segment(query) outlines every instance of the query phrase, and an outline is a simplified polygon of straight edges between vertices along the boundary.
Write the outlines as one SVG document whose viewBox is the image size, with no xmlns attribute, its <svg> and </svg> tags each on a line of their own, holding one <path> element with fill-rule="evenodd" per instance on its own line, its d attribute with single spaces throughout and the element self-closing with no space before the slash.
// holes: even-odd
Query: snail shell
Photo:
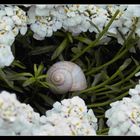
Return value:
<svg viewBox="0 0 140 140">
<path fill-rule="evenodd" d="M 52 87 L 50 87 L 51 91 L 58 94 L 63 94 L 68 92 L 69 91 L 79 91 L 84 89 L 87 88 L 87 84 L 85 76 L 83 72 L 80 67 L 76 64 L 72 62 L 66 61 L 61 61 L 52 65 L 48 71 L 47 74 L 48 75 L 47 80 L 50 84 L 55 85 Z"/>
</svg>

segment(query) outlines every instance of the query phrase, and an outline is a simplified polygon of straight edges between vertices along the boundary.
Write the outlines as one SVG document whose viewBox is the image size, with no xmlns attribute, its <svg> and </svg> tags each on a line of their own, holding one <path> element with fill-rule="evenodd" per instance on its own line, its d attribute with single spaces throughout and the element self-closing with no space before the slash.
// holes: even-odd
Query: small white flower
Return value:
<svg viewBox="0 0 140 140">
<path fill-rule="evenodd" d="M 97 120 L 92 110 L 85 110 L 79 109 L 79 107 L 86 108 L 87 108 L 84 102 L 81 98 L 77 97 L 73 97 L 72 99 L 63 99 L 61 103 L 57 102 L 53 105 L 55 107 L 45 113 L 47 114 L 46 115 L 40 116 L 38 113 L 34 112 L 33 108 L 29 105 L 27 105 L 18 101 L 15 94 L 10 94 L 9 92 L 3 91 L 0 94 L 0 135 L 53 135 L 84 135 L 96 135 L 97 125 Z M 75 113 L 71 112 L 70 110 L 76 111 Z M 70 112 L 65 112 L 65 110 L 69 110 Z"/>
<path fill-rule="evenodd" d="M 23 27 L 21 27 L 20 31 L 21 35 L 25 35 L 27 31 L 27 27 L 25 26 Z"/>
<path fill-rule="evenodd" d="M 62 103 L 57 102 L 52 106 L 54 107 L 53 109 L 46 112 L 47 120 L 47 122 L 51 123 L 57 132 L 55 135 L 61 135 L 65 133 L 67 136 L 67 134 L 72 135 L 96 135 L 97 125 L 97 120 L 92 110 L 90 110 L 88 111 L 86 106 L 83 100 L 77 96 L 70 99 L 65 99 L 60 102 Z M 60 130 L 60 126 L 61 126 L 64 125 L 66 129 L 64 131 L 63 126 Z M 62 120 L 64 121 L 61 121 Z"/>
<path fill-rule="evenodd" d="M 6 14 L 9 16 L 13 16 L 14 12 L 13 14 L 13 8 L 11 7 L 5 7 Z"/>
<path fill-rule="evenodd" d="M 2 45 L 1 43 L 0 48 L 0 68 L 5 67 L 3 66 L 8 66 L 13 62 L 14 58 L 13 54 L 12 54 L 10 46 L 6 45 Z"/>
<path fill-rule="evenodd" d="M 13 43 L 15 39 L 15 36 L 12 31 L 8 31 L 10 32 L 6 32 L 2 33 L 4 32 L 0 32 L 0 44 L 10 45 L 10 47 Z"/>
<path fill-rule="evenodd" d="M 107 124 L 109 127 L 109 135 L 129 135 L 133 134 L 138 135 L 140 134 L 140 127 L 139 129 L 140 121 L 140 106 L 136 103 L 135 103 L 133 99 L 126 97 L 124 97 L 123 100 L 115 102 L 111 104 L 111 108 L 105 112 L 105 117 L 108 118 L 107 123 Z"/>
</svg>

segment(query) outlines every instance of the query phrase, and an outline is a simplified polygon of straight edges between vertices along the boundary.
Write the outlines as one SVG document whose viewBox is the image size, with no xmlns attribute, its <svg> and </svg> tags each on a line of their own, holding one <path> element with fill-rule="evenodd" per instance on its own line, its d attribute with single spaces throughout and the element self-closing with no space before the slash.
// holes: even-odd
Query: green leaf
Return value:
<svg viewBox="0 0 140 140">
<path fill-rule="evenodd" d="M 47 82 L 43 82 L 39 81 L 39 82 L 43 87 L 48 88 L 49 88 L 49 86 Z"/>
<path fill-rule="evenodd" d="M 12 64 L 11 63 L 11 67 L 15 67 L 16 66 L 22 69 L 26 69 L 25 65 L 23 64 L 18 60 L 14 60 Z"/>
<path fill-rule="evenodd" d="M 36 76 L 39 76 L 42 72 L 44 68 L 44 65 L 42 64 L 40 64 L 37 70 Z"/>
<path fill-rule="evenodd" d="M 67 36 L 71 44 L 72 42 L 73 44 L 73 40 L 72 35 L 70 32 L 67 32 Z"/>
<path fill-rule="evenodd" d="M 59 58 L 60 61 L 64 61 L 64 57 L 63 57 L 62 53 L 61 53 L 58 58 Z"/>
<path fill-rule="evenodd" d="M 24 91 L 19 87 L 14 86 L 14 90 L 21 93 L 25 93 L 25 91 Z"/>
<path fill-rule="evenodd" d="M 38 76 L 37 79 L 39 80 L 40 79 L 47 78 L 49 76 L 47 75 L 40 75 L 42 76 Z"/>
<path fill-rule="evenodd" d="M 34 74 L 36 78 L 37 76 L 37 66 L 38 65 L 34 64 Z"/>
<path fill-rule="evenodd" d="M 137 66 L 139 66 L 140 65 L 138 61 L 132 56 L 131 57 L 132 59 L 136 65 Z"/>
<path fill-rule="evenodd" d="M 102 57 L 100 50 L 101 49 L 99 49 L 95 51 L 95 54 L 96 66 L 100 66 L 102 62 L 101 55 Z"/>
<path fill-rule="evenodd" d="M 50 45 L 49 46 L 45 46 L 39 47 L 34 48 L 29 54 L 30 55 L 37 55 L 44 54 L 45 53 L 54 51 L 57 47 L 58 46 Z"/>
<path fill-rule="evenodd" d="M 104 70 L 102 70 L 101 73 L 102 80 L 106 80 L 110 78 L 107 74 L 108 73 Z"/>
<path fill-rule="evenodd" d="M 93 43 L 91 42 L 93 41 L 88 38 L 83 37 L 79 36 L 73 38 L 79 41 L 88 45 L 91 43 Z"/>
<path fill-rule="evenodd" d="M 34 77 L 32 77 L 30 78 L 23 83 L 23 87 L 24 87 L 28 86 L 32 84 L 36 81 Z"/>
<path fill-rule="evenodd" d="M 34 76 L 30 73 L 23 72 L 23 73 L 16 73 L 16 74 L 11 74 L 11 75 L 8 74 L 7 78 L 11 80 L 27 80 L 28 78 L 27 77 L 31 77 Z M 27 76 L 27 77 L 26 77 Z"/>
<path fill-rule="evenodd" d="M 129 58 L 125 60 L 123 64 L 119 67 L 119 70 L 122 71 L 132 62 L 132 59 Z"/>
<path fill-rule="evenodd" d="M 54 86 L 54 85 L 47 82 L 38 81 L 38 83 L 40 83 L 43 87 L 48 88 L 56 89 L 57 87 Z"/>
<path fill-rule="evenodd" d="M 81 47 L 79 45 L 78 47 L 74 47 L 71 49 L 74 54 L 76 54 L 80 52 L 81 52 Z"/>
<path fill-rule="evenodd" d="M 110 89 L 115 92 L 120 92 L 120 89 L 116 87 L 114 87 L 110 85 L 105 85 L 105 88 L 106 86 L 109 90 Z"/>
<path fill-rule="evenodd" d="M 102 76 L 101 73 L 99 73 L 95 75 L 94 78 L 94 79 L 91 86 L 95 86 L 96 85 L 102 80 Z"/>
<path fill-rule="evenodd" d="M 34 76 L 30 73 L 22 72 L 24 73 L 18 73 L 13 76 L 32 76 L 30 77 Z"/>
<path fill-rule="evenodd" d="M 124 74 L 120 71 L 119 70 L 118 76 L 122 79 L 120 80 L 124 80 L 125 78 Z"/>
<path fill-rule="evenodd" d="M 89 58 L 86 56 L 85 55 L 85 59 L 87 63 L 87 68 L 89 69 L 91 65 Z"/>
<path fill-rule="evenodd" d="M 51 58 L 51 60 L 53 60 L 57 58 L 63 51 L 67 46 L 69 41 L 68 42 L 67 36 L 62 42 L 59 47 L 55 50 Z"/>
<path fill-rule="evenodd" d="M 46 112 L 46 109 L 38 104 L 38 103 L 34 101 L 34 104 L 39 111 L 43 114 Z"/>
<path fill-rule="evenodd" d="M 53 105 L 55 101 L 47 95 L 46 95 L 39 93 L 38 95 L 47 103 L 52 106 Z"/>
<path fill-rule="evenodd" d="M 14 88 L 13 83 L 13 82 L 8 80 L 5 74 L 2 70 L 1 68 L 0 71 L 0 76 L 5 82 L 9 87 Z"/>
</svg>

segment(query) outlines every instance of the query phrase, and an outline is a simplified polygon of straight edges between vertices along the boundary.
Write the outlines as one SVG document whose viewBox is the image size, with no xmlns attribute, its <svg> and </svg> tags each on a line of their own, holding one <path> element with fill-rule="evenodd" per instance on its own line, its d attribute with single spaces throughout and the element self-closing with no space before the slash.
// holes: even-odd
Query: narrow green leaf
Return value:
<svg viewBox="0 0 140 140">
<path fill-rule="evenodd" d="M 67 46 L 68 45 L 68 41 L 67 36 L 62 42 L 59 47 L 55 50 L 51 58 L 51 60 L 53 60 L 57 58 L 63 51 Z"/>
<path fill-rule="evenodd" d="M 115 92 L 120 92 L 120 89 L 116 87 L 114 87 L 110 85 L 105 85 L 105 88 L 106 86 L 109 90 L 110 89 Z"/>
<path fill-rule="evenodd" d="M 46 109 L 40 105 L 38 103 L 34 101 L 34 104 L 39 111 L 43 114 L 46 112 Z"/>
<path fill-rule="evenodd" d="M 37 55 L 44 54 L 45 53 L 54 51 L 57 47 L 58 46 L 50 45 L 49 46 L 45 46 L 39 47 L 34 48 L 29 54 L 30 55 Z"/>
<path fill-rule="evenodd" d="M 78 47 L 74 47 L 71 49 L 74 54 L 80 53 L 81 51 L 81 47 L 79 45 Z"/>
<path fill-rule="evenodd" d="M 36 81 L 34 77 L 32 77 L 30 78 L 23 83 L 23 87 L 29 86 L 30 85 Z"/>
<path fill-rule="evenodd" d="M 23 65 L 25 64 L 23 64 L 18 60 L 14 60 L 11 65 L 12 67 L 16 66 L 22 69 L 26 69 L 27 68 Z"/>
<path fill-rule="evenodd" d="M 132 59 L 136 65 L 137 66 L 139 66 L 140 65 L 138 61 L 132 56 L 131 57 Z"/>
<path fill-rule="evenodd" d="M 125 78 L 124 73 L 123 75 L 122 71 L 119 71 L 118 75 L 121 79 L 122 80 L 126 79 Z"/>
<path fill-rule="evenodd" d="M 73 44 L 73 40 L 72 35 L 70 32 L 67 32 L 67 36 L 71 44 L 72 42 Z"/>
<path fill-rule="evenodd" d="M 108 73 L 104 70 L 102 70 L 101 73 L 102 80 L 106 80 L 110 78 L 107 74 Z"/>
<path fill-rule="evenodd" d="M 42 76 L 38 76 L 37 79 L 39 80 L 40 79 L 47 78 L 49 76 L 47 75 L 40 75 Z"/>
<path fill-rule="evenodd" d="M 8 74 L 7 78 L 10 80 L 15 81 L 25 81 L 29 78 L 25 77 L 17 76 L 11 75 L 9 76 Z"/>
<path fill-rule="evenodd" d="M 94 47 L 98 44 L 100 40 L 108 30 L 111 25 L 119 13 L 121 11 L 117 10 L 111 19 L 103 30 L 103 31 L 99 33 L 98 37 L 93 41 L 85 48 L 83 50 L 81 53 L 77 54 L 77 56 L 76 56 L 70 60 L 73 61 L 74 61 L 86 52 L 90 49 Z"/>
<path fill-rule="evenodd" d="M 57 87 L 54 86 L 54 85 L 47 82 L 44 82 L 38 81 L 43 87 L 48 88 L 56 89 Z"/>
<path fill-rule="evenodd" d="M 21 93 L 22 93 L 26 92 L 24 91 L 19 87 L 14 86 L 14 90 Z"/>
<path fill-rule="evenodd" d="M 89 59 L 86 55 L 85 57 L 86 62 L 87 60 L 87 67 L 90 68 L 91 64 Z"/>
<path fill-rule="evenodd" d="M 96 63 L 96 67 L 101 65 L 102 62 L 100 49 L 99 49 L 95 51 L 95 57 Z"/>
<path fill-rule="evenodd" d="M 46 95 L 39 93 L 38 95 L 47 103 L 52 106 L 53 105 L 55 101 L 47 95 Z"/>
<path fill-rule="evenodd" d="M 9 74 L 11 73 L 7 74 L 7 79 L 12 80 L 27 80 L 28 78 L 26 77 L 30 77 L 34 76 L 30 73 L 22 72 L 24 73 L 15 73 L 11 74 L 13 73 Z"/>
<path fill-rule="evenodd" d="M 95 75 L 94 78 L 93 83 L 92 81 L 92 86 L 94 86 L 99 83 L 102 79 L 102 77 L 101 73 L 99 73 Z"/>
<path fill-rule="evenodd" d="M 42 64 L 40 64 L 38 68 L 36 66 L 35 69 L 35 77 L 38 77 L 42 72 L 44 68 L 44 65 Z"/>
<path fill-rule="evenodd" d="M 32 76 L 30 77 L 34 76 L 30 73 L 22 72 L 24 73 L 18 73 L 13 75 L 18 77 L 19 76 L 30 76 L 28 77 Z"/>
<path fill-rule="evenodd" d="M 48 88 L 49 88 L 49 86 L 47 82 L 43 82 L 39 81 L 39 82 L 43 87 Z"/>
<path fill-rule="evenodd" d="M 38 74 L 37 70 L 37 66 L 38 65 L 34 64 L 34 74 L 36 78 L 37 76 L 37 72 Z"/>
<path fill-rule="evenodd" d="M 73 38 L 79 41 L 88 45 L 93 42 L 92 41 L 92 40 L 88 39 L 90 38 L 86 38 L 81 36 L 77 36 Z"/>
<path fill-rule="evenodd" d="M 2 70 L 1 68 L 0 71 L 0 76 L 5 82 L 9 87 L 14 88 L 13 83 L 13 82 L 8 80 L 5 74 Z"/>
<path fill-rule="evenodd" d="M 132 59 L 129 58 L 125 60 L 123 64 L 119 67 L 119 70 L 122 71 L 132 62 Z"/>
<path fill-rule="evenodd" d="M 58 58 L 59 58 L 60 61 L 64 61 L 64 57 L 63 57 L 62 53 L 61 53 Z"/>
</svg>

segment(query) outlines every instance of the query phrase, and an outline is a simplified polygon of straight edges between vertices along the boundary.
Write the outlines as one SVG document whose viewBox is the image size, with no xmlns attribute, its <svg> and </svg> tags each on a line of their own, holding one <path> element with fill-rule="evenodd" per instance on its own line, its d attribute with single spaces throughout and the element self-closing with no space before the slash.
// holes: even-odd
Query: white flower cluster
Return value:
<svg viewBox="0 0 140 140">
<path fill-rule="evenodd" d="M 11 51 L 11 47 L 8 45 L 0 44 L 0 68 L 5 66 L 9 66 L 14 59 L 14 57 Z"/>
<path fill-rule="evenodd" d="M 125 96 L 122 101 L 118 101 L 111 104 L 111 109 L 107 110 L 105 114 L 105 116 L 109 119 L 107 120 L 107 124 L 109 127 L 109 131 L 108 135 L 140 135 L 140 106 L 134 102 L 133 102 L 131 98 L 126 98 Z"/>
<path fill-rule="evenodd" d="M 53 35 L 53 32 L 55 32 L 62 27 L 62 22 L 55 16 L 52 14 L 56 11 L 54 10 L 59 6 L 55 5 L 54 6 L 52 5 L 34 5 L 33 7 L 32 5 L 28 12 L 29 22 L 31 30 L 34 32 L 34 36 L 33 37 L 38 40 L 43 40 L 46 36 L 49 37 Z"/>
<path fill-rule="evenodd" d="M 30 28 L 34 33 L 33 37 L 38 40 L 42 40 L 46 37 L 50 37 L 58 30 L 62 29 L 70 32 L 74 35 L 77 35 L 82 32 L 95 32 L 97 37 L 100 31 L 102 31 L 113 15 L 119 8 L 120 12 L 110 27 L 107 34 L 103 36 L 103 42 L 108 42 L 110 36 L 117 38 L 118 41 L 121 45 L 124 41 L 124 38 L 128 36 L 128 33 L 132 30 L 135 19 L 138 18 L 138 21 L 136 31 L 135 30 L 136 35 L 140 37 L 140 6 L 138 5 L 97 5 L 89 4 L 91 5 L 70 4 L 63 4 L 59 5 L 22 5 L 29 9 L 28 11 L 24 11 L 16 5 L 0 5 L 0 44 L 4 46 L 11 46 L 14 41 L 16 36 L 20 32 L 23 36 L 27 30 L 27 23 L 30 27 Z M 10 65 L 13 59 L 7 59 L 3 57 L 4 63 L 0 64 L 0 68 L 5 66 Z"/>
<path fill-rule="evenodd" d="M 36 126 L 39 121 L 40 117 L 38 113 L 35 113 L 31 107 L 31 106 L 25 104 L 21 104 L 17 99 L 15 94 L 10 94 L 9 92 L 3 91 L 2 91 L 0 95 L 0 135 L 25 135 L 30 134 L 33 127 Z"/>
<path fill-rule="evenodd" d="M 34 32 L 34 38 L 39 39 L 37 40 L 42 40 L 46 37 L 49 37 L 53 35 L 53 32 L 57 31 L 59 29 L 63 29 L 70 32 L 74 35 L 76 35 L 82 32 L 94 32 L 98 34 L 101 30 L 102 31 L 105 26 L 109 21 L 115 12 L 116 12 L 119 8 L 120 12 L 117 17 L 113 23 L 110 27 L 107 35 L 115 37 L 119 40 L 117 41 L 122 44 L 124 41 L 120 33 L 121 32 L 124 36 L 124 37 L 128 35 L 129 31 L 132 29 L 136 16 L 139 20 L 140 10 L 139 5 L 82 5 L 78 4 L 70 5 L 66 4 L 68 5 L 35 5 L 31 6 L 28 12 L 29 22 L 31 30 Z M 136 30 L 136 35 L 140 36 L 140 24 L 138 20 L 138 22 Z"/>
<path fill-rule="evenodd" d="M 27 29 L 27 19 L 26 12 L 22 10 L 22 9 L 17 6 L 8 5 L 4 6 L 5 5 L 0 5 L 0 68 L 5 66 L 9 66 L 12 62 L 14 59 L 14 57 L 11 51 L 11 45 L 12 45 L 14 41 L 16 36 L 18 35 L 19 31 L 23 35 L 26 33 Z"/>
<path fill-rule="evenodd" d="M 46 115 L 42 116 L 41 117 L 38 113 L 34 112 L 33 108 L 29 105 L 27 105 L 18 101 L 15 94 L 10 94 L 9 92 L 3 91 L 2 91 L 0 95 L 0 135 L 96 135 L 97 124 L 97 120 L 92 111 L 93 110 L 87 110 L 87 108 L 84 102 L 81 98 L 77 97 L 73 97 L 72 99 L 64 99 L 61 103 L 57 102 L 54 104 L 54 108 L 53 109 L 46 112 Z"/>
<path fill-rule="evenodd" d="M 139 83 L 134 89 L 130 89 L 129 91 L 129 95 L 130 93 L 131 97 L 124 97 L 121 101 L 117 101 L 113 103 L 109 104 L 111 105 L 111 108 L 110 109 L 106 111 L 105 116 L 107 119 L 108 117 L 107 124 L 109 127 L 109 135 L 140 135 L 140 80 Z"/>
<path fill-rule="evenodd" d="M 129 95 L 131 95 L 132 100 L 139 105 L 140 105 L 140 82 L 139 80 L 139 84 L 136 85 L 134 89 L 130 89 L 129 91 Z"/>
<path fill-rule="evenodd" d="M 83 100 L 77 96 L 70 99 L 65 99 L 60 102 L 56 102 L 53 106 L 53 109 L 46 112 L 47 120 L 46 126 L 43 126 L 40 132 L 38 130 L 38 134 L 56 135 L 92 135 L 96 135 L 97 125 L 97 120 L 92 110 L 87 110 L 87 108 Z M 48 131 L 45 130 L 48 129 Z"/>
</svg>

